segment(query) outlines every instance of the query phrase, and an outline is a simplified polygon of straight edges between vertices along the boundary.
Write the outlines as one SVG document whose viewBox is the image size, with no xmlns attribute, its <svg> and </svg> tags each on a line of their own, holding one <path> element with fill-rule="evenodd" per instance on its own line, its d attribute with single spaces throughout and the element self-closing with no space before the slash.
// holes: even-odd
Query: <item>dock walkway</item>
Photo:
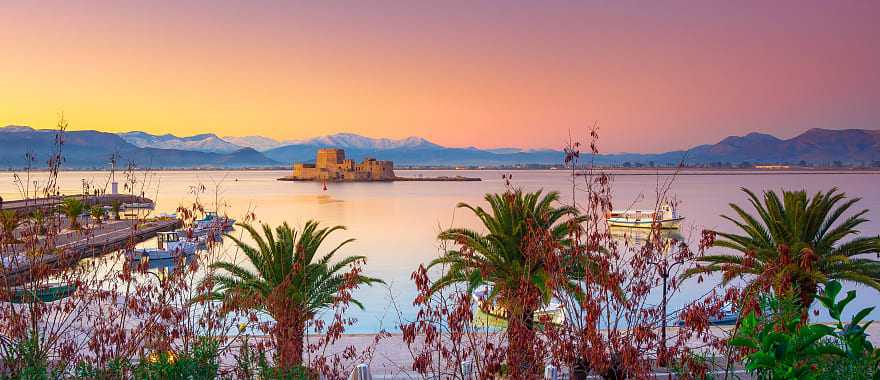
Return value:
<svg viewBox="0 0 880 380">
<path fill-rule="evenodd" d="M 40 276 L 40 272 L 50 269 L 59 269 L 69 267 L 84 258 L 99 256 L 130 247 L 153 237 L 159 232 L 166 231 L 171 231 L 180 227 L 181 223 L 180 219 L 158 219 L 149 221 L 127 220 L 110 221 L 94 226 L 86 232 L 66 230 L 54 237 L 54 241 L 51 245 L 57 253 L 49 253 L 32 259 L 25 257 L 24 247 L 20 244 L 10 246 L 4 252 L 4 260 L 8 267 L 0 270 L 0 284 L 8 286 L 16 286 Z"/>
<path fill-rule="evenodd" d="M 153 201 L 147 198 L 125 194 L 108 194 L 104 195 L 89 195 L 84 197 L 80 195 L 58 196 L 17 200 L 4 200 L 0 205 L 0 210 L 13 210 L 20 214 L 25 214 L 37 209 L 44 209 L 56 207 L 63 203 L 64 199 L 69 198 L 74 198 L 83 200 L 86 205 L 93 205 L 98 204 L 105 205 L 109 205 L 114 201 L 118 201 L 121 203 L 153 203 Z"/>
</svg>

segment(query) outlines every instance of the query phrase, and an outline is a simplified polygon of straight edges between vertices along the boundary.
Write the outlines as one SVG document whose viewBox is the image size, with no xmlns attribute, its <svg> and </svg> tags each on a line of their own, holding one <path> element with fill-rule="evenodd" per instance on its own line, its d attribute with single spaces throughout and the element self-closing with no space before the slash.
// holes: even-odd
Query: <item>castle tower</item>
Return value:
<svg viewBox="0 0 880 380">
<path fill-rule="evenodd" d="M 320 149 L 317 151 L 316 166 L 319 169 L 336 169 L 340 163 L 341 165 L 345 159 L 345 152 L 341 149 Z"/>
</svg>

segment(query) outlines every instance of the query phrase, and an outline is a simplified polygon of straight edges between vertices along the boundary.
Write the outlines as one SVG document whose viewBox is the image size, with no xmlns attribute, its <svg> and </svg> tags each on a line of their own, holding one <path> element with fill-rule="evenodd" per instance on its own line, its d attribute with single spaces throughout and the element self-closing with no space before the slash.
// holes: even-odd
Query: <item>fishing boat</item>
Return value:
<svg viewBox="0 0 880 380">
<path fill-rule="evenodd" d="M 656 225 L 663 229 L 678 229 L 685 218 L 679 214 L 675 208 L 667 203 L 663 203 L 658 210 L 615 210 L 606 214 L 606 219 L 609 226 L 616 227 L 651 228 Z"/>
<path fill-rule="evenodd" d="M 493 286 L 484 284 L 476 288 L 472 294 L 477 299 L 478 305 L 478 314 L 485 314 L 486 319 L 485 323 L 492 327 L 506 327 L 507 312 L 503 307 L 496 304 L 490 305 L 485 304 Z M 559 326 L 565 322 L 565 310 L 563 305 L 558 302 L 552 302 L 534 312 L 533 320 L 537 322 L 541 322 L 545 321 Z"/>
<path fill-rule="evenodd" d="M 188 265 L 194 261 L 196 256 L 187 256 L 181 260 L 180 258 L 159 260 L 149 260 L 147 264 L 147 269 L 152 269 L 168 271 L 172 271 L 177 267 Z"/>
<path fill-rule="evenodd" d="M 123 208 L 127 210 L 145 209 L 152 210 L 155 208 L 155 204 L 151 202 L 133 202 L 129 203 L 126 203 L 122 205 Z"/>
<path fill-rule="evenodd" d="M 195 252 L 197 244 L 191 241 L 181 239 L 177 232 L 159 232 L 157 235 L 157 248 L 142 248 L 129 251 L 128 256 L 133 260 L 138 260 L 147 256 L 150 260 L 161 260 L 193 255 Z"/>
<path fill-rule="evenodd" d="M 224 231 L 232 229 L 236 220 L 225 216 L 218 216 L 216 212 L 205 212 L 205 217 L 194 221 L 193 226 L 193 230 L 209 230 L 213 229 L 215 230 Z"/>
<path fill-rule="evenodd" d="M 736 324 L 739 318 L 739 313 L 733 310 L 732 306 L 729 304 L 725 304 L 721 309 L 721 314 L 717 316 L 715 315 L 709 317 L 708 320 L 709 325 L 731 325 Z M 680 327 L 684 325 L 684 320 L 679 319 L 677 323 Z"/>
<path fill-rule="evenodd" d="M 32 288 L 24 286 L 11 288 L 8 297 L 3 297 L 13 303 L 51 302 L 66 298 L 73 294 L 77 289 L 76 284 L 58 283 L 48 283 Z"/>
<path fill-rule="evenodd" d="M 178 234 L 179 238 L 185 241 L 189 241 L 195 243 L 199 246 L 205 246 L 210 241 L 217 242 L 222 239 L 222 233 L 219 229 L 211 228 L 204 228 L 200 229 L 192 228 L 187 228 L 185 229 L 179 229 L 175 231 Z"/>
</svg>

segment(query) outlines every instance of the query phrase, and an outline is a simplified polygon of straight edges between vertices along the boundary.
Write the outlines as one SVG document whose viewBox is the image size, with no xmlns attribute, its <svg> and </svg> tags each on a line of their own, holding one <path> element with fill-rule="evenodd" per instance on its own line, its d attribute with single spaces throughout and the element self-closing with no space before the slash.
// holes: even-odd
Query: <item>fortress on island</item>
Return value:
<svg viewBox="0 0 880 380">
<path fill-rule="evenodd" d="M 315 164 L 299 163 L 294 163 L 292 175 L 277 179 L 281 181 L 311 181 L 334 182 L 379 182 L 402 181 L 480 181 L 480 178 L 475 178 L 459 176 L 417 177 L 399 177 L 395 175 L 393 162 L 366 158 L 360 163 L 356 163 L 351 159 L 346 159 L 344 150 L 333 148 L 324 148 L 317 151 Z"/>
<path fill-rule="evenodd" d="M 346 159 L 343 149 L 318 149 L 315 164 L 294 163 L 291 180 L 342 181 L 390 181 L 396 179 L 392 161 L 382 161 L 371 158 L 367 158 L 360 163 L 356 163 L 351 159 Z"/>
</svg>

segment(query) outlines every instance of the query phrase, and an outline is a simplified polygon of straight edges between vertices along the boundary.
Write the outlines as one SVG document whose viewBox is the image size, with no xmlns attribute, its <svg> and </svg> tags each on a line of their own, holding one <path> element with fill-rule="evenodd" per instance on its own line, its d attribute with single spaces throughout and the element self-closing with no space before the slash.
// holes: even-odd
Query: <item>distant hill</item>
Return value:
<svg viewBox="0 0 880 380">
<path fill-rule="evenodd" d="M 95 131 L 74 131 L 65 133 L 65 166 L 73 168 L 94 168 L 106 166 L 111 154 L 119 151 L 123 162 L 133 161 L 139 165 L 160 168 L 225 168 L 287 166 L 294 162 L 313 162 L 318 148 L 343 148 L 348 157 L 358 160 L 368 157 L 394 161 L 398 166 L 492 166 L 534 164 L 554 165 L 562 163 L 564 154 L 558 150 L 527 150 L 516 148 L 481 149 L 444 147 L 419 137 L 400 139 L 372 138 L 350 133 L 342 133 L 303 140 L 282 142 L 262 136 L 228 137 L 221 138 L 213 134 L 184 137 L 133 132 L 114 134 Z M 606 154 L 591 158 L 596 164 L 605 165 L 637 164 L 676 165 L 682 161 L 689 165 L 738 165 L 742 163 L 805 163 L 821 165 L 843 164 L 872 165 L 880 160 L 880 131 L 855 129 L 836 130 L 811 129 L 791 139 L 780 139 L 771 135 L 759 133 L 728 137 L 714 144 L 701 145 L 685 150 L 653 154 L 628 153 Z M 44 165 L 54 138 L 54 131 L 37 130 L 24 126 L 9 126 L 0 130 L 0 167 L 19 167 L 23 165 L 25 151 L 38 153 L 38 166 Z"/>
<path fill-rule="evenodd" d="M 538 164 L 550 164 L 561 163 L 563 157 L 561 152 L 549 150 L 524 153 L 520 152 L 505 154 L 500 154 L 474 148 L 453 148 L 424 146 L 412 148 L 367 149 L 345 148 L 346 157 L 361 160 L 368 157 L 394 161 L 396 165 L 444 166 L 451 165 L 481 165 L 485 166 L 523 164 L 533 163 Z M 308 145 L 289 145 L 277 148 L 264 152 L 266 156 L 276 161 L 289 162 L 310 162 L 314 160 L 317 149 L 335 147 L 335 145 L 312 144 Z"/>
<path fill-rule="evenodd" d="M 94 131 L 69 131 L 64 134 L 64 141 L 62 152 L 64 159 L 63 167 L 75 169 L 108 168 L 111 154 L 118 153 L 121 167 L 130 162 L 140 167 L 165 168 L 225 168 L 277 166 L 281 164 L 265 157 L 260 153 L 247 147 L 230 153 L 215 153 L 176 149 L 142 148 L 128 142 L 116 134 Z M 29 152 L 35 155 L 34 168 L 44 168 L 54 146 L 55 132 L 51 130 L 37 130 L 15 126 L 11 128 L 0 128 L 0 168 L 20 168 L 26 165 L 25 156 Z"/>
<path fill-rule="evenodd" d="M 796 163 L 802 161 L 814 164 L 826 164 L 836 162 L 855 164 L 869 164 L 880 159 L 880 131 L 876 130 L 850 129 L 836 130 L 814 128 L 790 139 L 783 140 L 767 134 L 752 133 L 742 137 L 731 136 L 714 145 L 703 145 L 690 149 L 687 153 L 687 161 L 700 163 L 721 161 L 721 162 Z"/>
<path fill-rule="evenodd" d="M 702 145 L 686 150 L 652 154 L 628 153 L 604 154 L 594 158 L 596 163 L 601 165 L 631 163 L 666 165 L 676 165 L 681 162 L 691 165 L 700 165 L 716 163 L 727 163 L 735 165 L 745 162 L 753 164 L 762 163 L 784 163 L 797 164 L 802 162 L 818 165 L 830 165 L 836 162 L 868 165 L 880 160 L 880 131 L 855 129 L 836 130 L 822 129 L 811 129 L 791 139 L 783 140 L 768 134 L 752 133 L 742 136 L 730 136 L 715 144 Z M 483 149 L 471 148 L 450 148 L 441 146 L 422 139 L 418 144 L 391 146 L 380 149 L 373 145 L 346 144 L 338 139 L 318 138 L 274 148 L 263 152 L 271 159 L 282 162 L 311 161 L 317 149 L 327 147 L 345 147 L 347 156 L 357 159 L 368 157 L 392 160 L 401 165 L 475 165 L 558 164 L 562 162 L 563 152 L 556 150 L 525 150 L 514 148 Z"/>
</svg>

